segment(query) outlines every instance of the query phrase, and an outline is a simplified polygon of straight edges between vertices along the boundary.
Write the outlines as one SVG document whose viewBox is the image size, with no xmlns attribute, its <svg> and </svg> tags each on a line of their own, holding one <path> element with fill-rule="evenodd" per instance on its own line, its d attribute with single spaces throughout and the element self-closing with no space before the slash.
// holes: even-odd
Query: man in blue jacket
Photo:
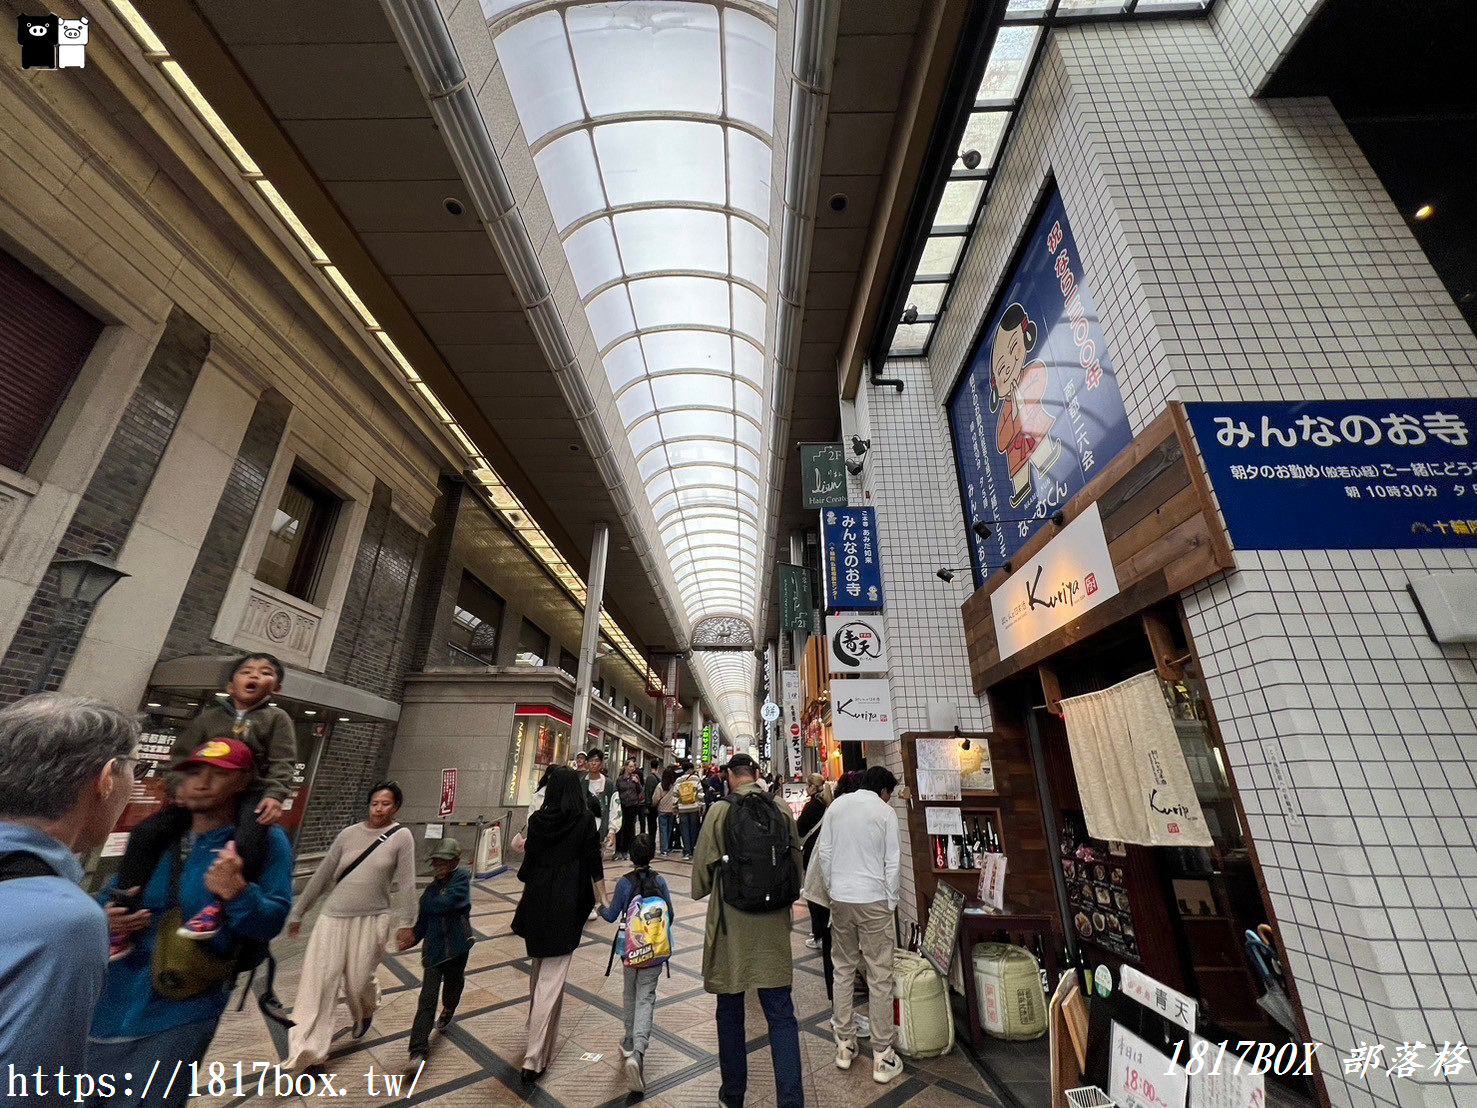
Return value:
<svg viewBox="0 0 1477 1108">
<path fill-rule="evenodd" d="M 255 760 L 250 748 L 235 738 L 211 739 L 174 768 L 183 776 L 175 800 L 192 814 L 188 836 L 166 852 L 138 897 L 138 911 L 111 904 L 111 886 L 101 892 L 111 932 L 128 934 L 134 943 L 131 953 L 110 965 L 105 989 L 91 1027 L 88 1062 L 94 1072 L 150 1074 L 158 1061 L 157 1079 L 147 1101 L 120 1094 L 100 1102 L 110 1107 L 146 1103 L 151 1108 L 178 1108 L 190 1094 L 189 1066 L 204 1057 L 231 994 L 234 973 L 179 1000 L 160 992 L 190 993 L 191 984 L 154 979 L 154 955 L 157 944 L 181 942 L 205 949 L 228 964 L 244 942 L 268 942 L 282 930 L 292 905 L 291 846 L 280 826 L 268 829 L 267 857 L 257 882 L 246 882 L 234 843 L 237 797 L 254 783 Z M 214 896 L 224 904 L 222 928 L 204 944 L 161 933 L 161 921 L 179 912 L 175 925 L 199 912 Z M 160 1087 L 177 1066 L 179 1075 L 163 1096 Z M 134 1081 L 134 1094 L 141 1096 L 140 1081 Z"/>
<path fill-rule="evenodd" d="M 466 966 L 473 939 L 470 921 L 471 871 L 458 866 L 462 850 L 456 839 L 447 836 L 430 856 L 434 879 L 422 894 L 414 930 L 416 941 L 425 941 L 422 949 L 423 979 L 419 1002 L 409 1041 L 410 1064 L 414 1069 L 423 1064 L 428 1054 L 430 1033 L 439 993 L 443 1010 L 433 1026 L 444 1031 L 451 1023 L 463 991 Z"/>
<path fill-rule="evenodd" d="M 49 694 L 26 697 L 0 710 L 0 1080 L 11 1103 L 33 1106 L 74 1103 L 77 1095 L 76 1076 L 97 1071 L 86 1063 L 86 1033 L 104 984 L 109 950 L 104 912 L 79 886 L 84 873 L 75 856 L 101 847 L 128 802 L 138 765 L 138 725 L 132 716 L 99 701 Z"/>
</svg>

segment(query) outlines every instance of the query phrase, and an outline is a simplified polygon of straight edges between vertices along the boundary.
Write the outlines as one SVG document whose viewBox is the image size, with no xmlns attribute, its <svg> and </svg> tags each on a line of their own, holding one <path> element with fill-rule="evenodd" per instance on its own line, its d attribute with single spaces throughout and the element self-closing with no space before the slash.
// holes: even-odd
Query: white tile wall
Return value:
<svg viewBox="0 0 1477 1108">
<path fill-rule="evenodd" d="M 939 602 L 933 570 L 948 550 L 964 564 L 962 526 L 942 404 L 1048 174 L 1057 176 L 1136 433 L 1171 400 L 1477 395 L 1473 337 L 1342 123 L 1324 100 L 1265 102 L 1250 98 L 1316 7 L 1316 0 L 1222 0 L 1211 21 L 1089 25 L 1058 33 L 1048 51 L 927 363 L 894 363 L 911 386 L 900 400 L 889 390 L 867 390 L 859 406 L 884 452 L 865 479 L 876 504 L 921 525 L 917 535 L 888 534 L 887 543 L 929 556 L 888 560 L 889 617 L 925 662 L 904 656 L 893 676 L 899 713 L 918 710 L 923 679 L 946 688 L 957 612 Z M 1186 609 L 1314 1037 L 1326 1043 L 1322 1066 L 1334 1105 L 1477 1105 L 1472 1067 L 1456 1077 L 1345 1076 L 1337 1058 L 1362 1042 L 1427 1044 L 1477 1040 L 1477 898 L 1469 889 L 1477 831 L 1477 650 L 1432 645 L 1404 590 L 1408 575 L 1430 569 L 1477 567 L 1474 553 L 1305 551 L 1237 554 L 1238 569 L 1186 593 Z M 1273 762 L 1286 768 L 1297 813 L 1290 820 L 1271 777 Z M 885 441 L 901 430 L 918 445 L 912 453 Z"/>
</svg>

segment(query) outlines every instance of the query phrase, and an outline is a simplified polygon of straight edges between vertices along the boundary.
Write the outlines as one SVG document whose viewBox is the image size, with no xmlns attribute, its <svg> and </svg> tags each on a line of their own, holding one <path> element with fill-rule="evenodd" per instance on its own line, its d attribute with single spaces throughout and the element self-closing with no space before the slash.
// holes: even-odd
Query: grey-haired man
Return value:
<svg viewBox="0 0 1477 1108">
<path fill-rule="evenodd" d="M 108 966 L 108 929 L 103 909 L 79 887 L 84 873 L 75 856 L 100 847 L 126 807 L 138 765 L 139 726 L 133 717 L 97 700 L 43 694 L 24 698 L 0 710 L 0 983 L 0 1058 L 8 1065 L 9 1095 L 30 1104 L 73 1103 L 77 1073 L 86 1074 L 87 1036 Z"/>
</svg>

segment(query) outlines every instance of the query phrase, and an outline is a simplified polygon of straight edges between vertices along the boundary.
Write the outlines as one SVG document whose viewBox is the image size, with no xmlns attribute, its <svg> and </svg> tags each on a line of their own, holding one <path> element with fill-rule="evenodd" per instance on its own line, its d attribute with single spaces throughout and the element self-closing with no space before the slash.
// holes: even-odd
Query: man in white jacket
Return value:
<svg viewBox="0 0 1477 1108">
<path fill-rule="evenodd" d="M 894 775 L 882 766 L 871 766 L 863 773 L 860 790 L 833 800 L 822 823 L 817 851 L 831 902 L 831 924 L 836 986 L 833 1003 L 833 1024 L 837 1045 L 836 1066 L 848 1070 L 858 1053 L 851 987 L 860 963 L 868 985 L 874 1081 L 887 1084 L 903 1072 L 903 1065 L 893 1048 L 892 994 L 894 969 L 895 929 L 894 916 L 900 892 L 900 847 L 898 818 L 889 801 L 897 783 Z"/>
</svg>

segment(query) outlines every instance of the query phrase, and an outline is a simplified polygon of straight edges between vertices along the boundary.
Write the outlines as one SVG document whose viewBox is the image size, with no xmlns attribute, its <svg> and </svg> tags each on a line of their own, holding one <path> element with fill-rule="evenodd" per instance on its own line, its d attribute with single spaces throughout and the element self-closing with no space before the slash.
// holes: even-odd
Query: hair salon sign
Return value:
<svg viewBox="0 0 1477 1108">
<path fill-rule="evenodd" d="M 1065 625 L 1119 593 L 1118 585 L 1097 504 L 1092 503 L 990 596 L 1000 657 L 1004 659 Z"/>
</svg>

